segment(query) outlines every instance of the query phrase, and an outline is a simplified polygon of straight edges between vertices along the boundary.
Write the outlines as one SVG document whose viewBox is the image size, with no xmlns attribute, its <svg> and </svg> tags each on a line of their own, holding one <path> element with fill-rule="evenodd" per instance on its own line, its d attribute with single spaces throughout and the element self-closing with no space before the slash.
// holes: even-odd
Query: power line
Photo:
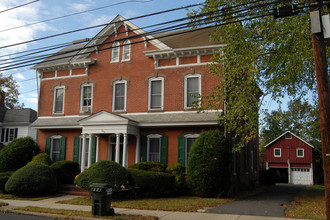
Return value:
<svg viewBox="0 0 330 220">
<path fill-rule="evenodd" d="M 20 7 L 21 7 L 37 2 L 41 0 L 33 0 L 35 1 L 28 2 L 14 7 L 6 9 L 2 11 L 0 11 L 0 13 L 6 12 L 11 10 L 16 9 Z"/>
</svg>

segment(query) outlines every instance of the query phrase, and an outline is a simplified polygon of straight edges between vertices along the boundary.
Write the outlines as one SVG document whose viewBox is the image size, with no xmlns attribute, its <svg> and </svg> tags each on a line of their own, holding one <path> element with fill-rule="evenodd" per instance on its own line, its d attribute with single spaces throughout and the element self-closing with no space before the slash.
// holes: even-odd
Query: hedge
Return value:
<svg viewBox="0 0 330 220">
<path fill-rule="evenodd" d="M 30 163 L 36 162 L 41 163 L 46 165 L 50 165 L 51 164 L 51 160 L 48 154 L 46 153 L 43 153 L 39 154 L 33 157 Z"/>
<path fill-rule="evenodd" d="M 8 180 L 10 177 L 14 172 L 15 171 L 6 171 L 8 172 L 4 172 L 0 173 L 0 191 L 5 192 L 5 185 Z"/>
<path fill-rule="evenodd" d="M 76 176 L 80 173 L 80 170 L 79 163 L 73 161 L 69 161 L 61 160 L 63 161 L 58 161 L 54 163 L 50 166 L 53 170 L 56 176 L 58 184 L 70 184 L 74 183 L 74 180 Z"/>
<path fill-rule="evenodd" d="M 154 162 L 151 161 L 147 162 L 142 162 L 130 165 L 129 168 L 139 169 L 142 170 L 158 172 L 165 172 L 166 168 L 166 164 L 159 162 Z"/>
</svg>

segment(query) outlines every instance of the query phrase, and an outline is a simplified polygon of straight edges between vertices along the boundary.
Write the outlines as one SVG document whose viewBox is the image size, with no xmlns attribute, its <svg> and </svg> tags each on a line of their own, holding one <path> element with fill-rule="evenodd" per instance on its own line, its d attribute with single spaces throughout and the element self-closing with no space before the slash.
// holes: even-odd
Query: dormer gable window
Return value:
<svg viewBox="0 0 330 220">
<path fill-rule="evenodd" d="M 112 53 L 111 62 L 119 62 L 119 60 L 120 46 L 119 42 L 114 42 L 112 45 Z"/>
</svg>

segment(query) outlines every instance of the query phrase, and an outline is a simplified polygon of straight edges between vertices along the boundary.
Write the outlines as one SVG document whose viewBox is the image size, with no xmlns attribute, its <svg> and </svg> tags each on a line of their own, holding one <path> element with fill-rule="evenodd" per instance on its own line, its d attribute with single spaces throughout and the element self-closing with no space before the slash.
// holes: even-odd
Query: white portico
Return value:
<svg viewBox="0 0 330 220">
<path fill-rule="evenodd" d="M 128 135 L 132 135 L 136 136 L 136 155 L 135 159 L 136 163 L 139 162 L 140 146 L 140 138 L 139 129 L 136 122 L 115 114 L 103 111 L 97 113 L 83 119 L 78 122 L 82 127 L 82 152 L 86 152 L 87 145 L 88 146 L 92 146 L 92 136 L 96 137 L 95 161 L 97 162 L 99 159 L 100 146 L 99 135 L 104 134 L 115 135 L 116 139 L 115 162 L 120 163 L 120 148 L 117 146 L 120 146 L 120 140 L 123 139 L 123 143 L 122 164 L 123 167 L 127 167 L 128 143 Z M 92 148 L 88 147 L 88 154 L 81 154 L 81 161 L 86 161 L 87 156 L 87 168 L 91 166 L 92 162 Z M 81 163 L 81 172 L 86 168 L 84 164 L 85 163 Z M 107 153 L 110 154 L 111 150 Z M 87 140 L 90 142 L 87 144 Z"/>
</svg>

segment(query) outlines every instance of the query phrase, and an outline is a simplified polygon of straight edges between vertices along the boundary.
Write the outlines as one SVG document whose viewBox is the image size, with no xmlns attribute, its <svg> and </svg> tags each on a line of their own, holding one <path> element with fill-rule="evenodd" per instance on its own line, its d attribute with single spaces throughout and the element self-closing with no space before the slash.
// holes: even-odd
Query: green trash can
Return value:
<svg viewBox="0 0 330 220">
<path fill-rule="evenodd" d="M 94 183 L 90 185 L 90 191 L 92 199 L 92 214 L 98 216 L 105 216 L 112 215 L 114 214 L 114 210 L 111 206 L 111 201 L 112 189 L 108 184 L 100 183 Z"/>
</svg>

